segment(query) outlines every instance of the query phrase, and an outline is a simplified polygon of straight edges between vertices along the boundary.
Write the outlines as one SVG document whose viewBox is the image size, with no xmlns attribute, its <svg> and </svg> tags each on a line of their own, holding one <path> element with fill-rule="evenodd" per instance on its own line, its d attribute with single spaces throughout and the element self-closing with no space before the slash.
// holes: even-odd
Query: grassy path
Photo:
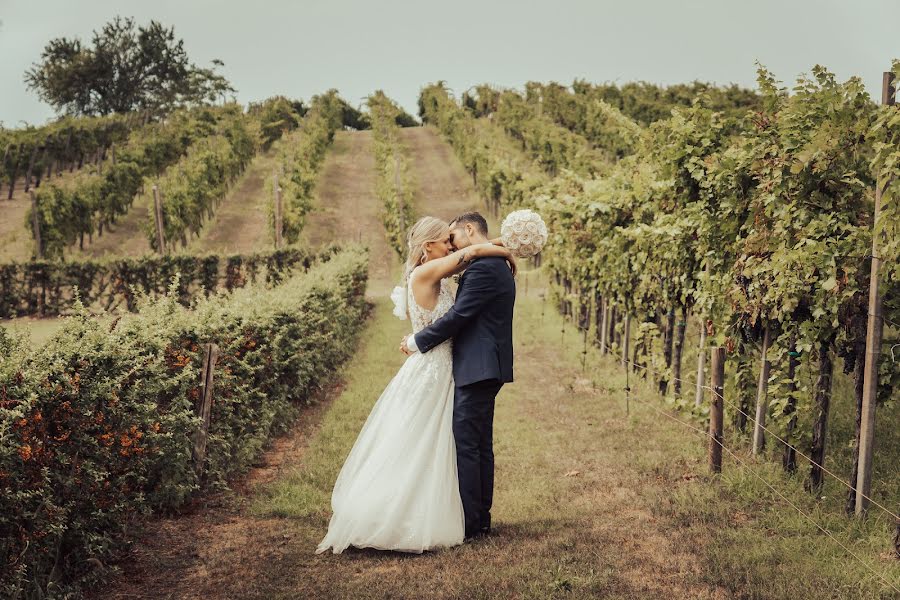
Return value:
<svg viewBox="0 0 900 600">
<path fill-rule="evenodd" d="M 418 189 L 416 195 L 417 210 L 419 214 L 426 214 L 449 220 L 465 211 L 476 209 L 480 206 L 480 201 L 471 184 L 471 179 L 454 154 L 452 148 L 443 141 L 433 126 L 405 128 L 400 130 L 400 139 L 409 151 L 410 163 Z"/>
<path fill-rule="evenodd" d="M 151 194 L 139 194 L 135 198 L 128 212 L 120 217 L 115 224 L 109 225 L 102 236 L 96 234 L 91 242 L 86 238 L 84 244 L 84 249 L 80 250 L 77 244 L 66 250 L 67 258 L 76 259 L 128 256 L 139 256 L 152 253 L 144 228 L 151 212 L 152 203 Z"/>
<path fill-rule="evenodd" d="M 24 173 L 19 173 L 12 198 L 7 200 L 9 189 L 4 180 L 4 185 L 0 185 L 0 262 L 18 261 L 22 262 L 30 260 L 33 252 L 33 243 L 30 223 L 26 223 L 26 214 L 31 205 L 30 196 L 24 192 Z M 64 185 L 80 173 L 80 171 L 70 172 L 64 169 L 60 175 L 54 174 L 48 179 L 44 178 L 41 185 L 46 186 L 53 184 L 58 185 Z"/>
<path fill-rule="evenodd" d="M 516 328 L 517 381 L 500 392 L 496 421 L 497 486 L 495 506 L 496 534 L 485 542 L 419 556 L 357 551 L 338 556 L 312 554 L 327 525 L 331 485 L 370 408 L 404 358 L 393 348 L 408 324 L 392 317 L 387 299 L 380 299 L 356 357 L 342 376 L 346 384 L 316 425 L 309 425 L 302 436 L 292 436 L 294 448 L 264 485 L 238 487 L 246 493 L 173 521 L 165 519 L 154 522 L 116 586 L 104 591 L 104 597 L 235 598 L 437 598 L 656 597 L 663 594 L 678 598 L 726 598 L 722 590 L 700 582 L 698 559 L 679 545 L 649 509 L 646 498 L 663 493 L 669 484 L 653 467 L 665 455 L 681 476 L 701 467 L 681 433 L 650 418 L 626 418 L 612 381 L 606 377 L 608 388 L 596 388 L 578 367 L 577 354 L 560 343 L 560 321 L 533 295 L 519 301 Z"/>
<path fill-rule="evenodd" d="M 390 351 L 406 324 L 392 319 L 387 304 L 380 303 L 376 319 L 347 375 L 347 388 L 331 407 L 306 454 L 305 461 L 263 491 L 253 505 L 258 518 L 283 518 L 295 528 L 289 549 L 279 563 L 269 563 L 252 585 L 239 590 L 244 597 L 411 598 L 542 598 L 555 596 L 645 598 L 664 594 L 674 597 L 725 598 L 723 591 L 699 582 L 699 561 L 664 533 L 644 499 L 662 492 L 665 485 L 649 466 L 666 456 L 683 472 L 693 472 L 701 465 L 673 426 L 650 419 L 627 418 L 611 379 L 604 377 L 609 388 L 593 388 L 592 380 L 581 373 L 577 355 L 561 344 L 559 317 L 542 313 L 543 304 L 534 295 L 519 300 L 516 327 L 517 382 L 504 388 L 498 400 L 496 423 L 497 484 L 495 503 L 496 534 L 484 542 L 416 557 L 360 550 L 340 556 L 315 556 L 311 553 L 327 526 L 331 485 L 373 402 L 404 358 Z M 648 439 L 652 431 L 654 444 L 635 444 L 633 440 Z"/>
<path fill-rule="evenodd" d="M 15 194 L 12 200 L 6 200 L 6 192 L 8 188 L 4 187 L 0 199 L 0 261 L 5 262 L 16 261 L 23 262 L 30 259 L 33 251 L 33 243 L 30 230 L 26 225 L 26 215 L 31 202 L 26 195 L 20 192 Z"/>
<path fill-rule="evenodd" d="M 383 296 L 389 293 L 399 275 L 399 260 L 387 244 L 380 216 L 381 206 L 375 194 L 375 165 L 372 145 L 373 140 L 371 131 L 339 131 L 327 156 L 316 189 L 317 205 L 309 215 L 303 233 L 304 242 L 314 247 L 332 242 L 344 243 L 360 241 L 370 249 L 369 295 Z"/>
<path fill-rule="evenodd" d="M 191 253 L 250 253 L 274 247 L 274 239 L 269 230 L 268 215 L 268 206 L 273 199 L 267 195 L 265 185 L 266 179 L 272 177 L 277 161 L 277 155 L 274 149 L 255 157 L 214 213 L 213 218 L 205 224 L 199 238 L 192 238 L 187 251 Z"/>
</svg>

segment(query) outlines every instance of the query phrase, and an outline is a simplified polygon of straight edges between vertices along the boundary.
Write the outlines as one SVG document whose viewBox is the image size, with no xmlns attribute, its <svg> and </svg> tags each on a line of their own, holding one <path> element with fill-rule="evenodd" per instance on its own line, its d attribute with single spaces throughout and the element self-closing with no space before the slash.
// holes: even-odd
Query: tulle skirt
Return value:
<svg viewBox="0 0 900 600">
<path fill-rule="evenodd" d="M 417 353 L 408 358 L 374 406 L 338 476 L 332 495 L 332 515 L 327 534 L 315 552 L 321 553 L 331 549 L 336 555 L 350 546 L 417 553 L 430 549 L 461 544 L 464 536 L 464 514 L 459 493 L 455 446 L 452 429 L 454 387 L 450 343 L 446 343 L 425 354 Z"/>
</svg>

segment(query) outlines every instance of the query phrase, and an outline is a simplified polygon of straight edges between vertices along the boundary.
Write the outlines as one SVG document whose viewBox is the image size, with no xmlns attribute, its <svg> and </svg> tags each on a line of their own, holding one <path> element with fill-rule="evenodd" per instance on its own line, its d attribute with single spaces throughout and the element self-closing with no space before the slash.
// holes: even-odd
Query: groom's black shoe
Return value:
<svg viewBox="0 0 900 600">
<path fill-rule="evenodd" d="M 463 543 L 470 543 L 487 537 L 490 533 L 490 528 L 485 528 L 474 532 L 466 534 L 464 538 Z"/>
</svg>

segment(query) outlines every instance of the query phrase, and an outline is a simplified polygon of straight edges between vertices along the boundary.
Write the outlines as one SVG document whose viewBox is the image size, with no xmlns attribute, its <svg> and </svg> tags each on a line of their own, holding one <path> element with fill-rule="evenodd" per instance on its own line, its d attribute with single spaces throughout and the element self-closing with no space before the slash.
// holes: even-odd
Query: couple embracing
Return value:
<svg viewBox="0 0 900 600">
<path fill-rule="evenodd" d="M 497 241 L 489 241 L 486 219 L 474 212 L 461 215 L 448 224 L 434 217 L 424 217 L 409 230 L 404 288 L 395 289 L 396 314 L 411 321 L 413 334 L 403 339 L 400 349 L 409 356 L 374 406 L 338 476 L 332 496 L 333 515 L 327 533 L 316 552 L 341 552 L 350 546 L 419 553 L 434 548 L 453 546 L 490 533 L 494 475 L 493 424 L 495 398 L 504 383 L 512 382 L 512 322 L 516 291 L 514 278 L 516 265 L 512 254 Z M 462 272 L 455 300 L 448 278 Z"/>
</svg>

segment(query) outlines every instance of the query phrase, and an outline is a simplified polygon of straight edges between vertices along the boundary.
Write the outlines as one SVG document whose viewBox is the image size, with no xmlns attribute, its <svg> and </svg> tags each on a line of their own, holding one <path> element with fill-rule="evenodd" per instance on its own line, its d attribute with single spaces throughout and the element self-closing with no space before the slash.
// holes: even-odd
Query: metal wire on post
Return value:
<svg viewBox="0 0 900 600">
<path fill-rule="evenodd" d="M 582 328 L 583 332 L 583 339 L 582 362 L 582 373 L 586 372 L 586 362 L 588 342 L 588 328 L 584 327 L 586 328 Z"/>
<path fill-rule="evenodd" d="M 630 382 L 630 375 L 631 369 L 626 366 L 625 370 L 626 376 L 626 384 L 625 388 L 626 396 L 626 416 L 630 416 L 630 395 L 631 391 Z M 626 362 L 629 362 L 626 358 Z"/>
<path fill-rule="evenodd" d="M 900 588 L 894 585 L 879 572 L 845 544 L 817 522 L 813 517 L 803 510 L 754 470 L 743 460 L 720 440 L 716 439 L 712 434 L 692 424 L 677 418 L 666 411 L 661 410 L 649 402 L 636 398 L 635 400 L 648 407 L 655 412 L 688 428 L 704 438 L 709 438 L 711 442 L 716 444 L 750 474 L 763 483 L 772 492 L 783 500 L 820 531 L 827 536 L 888 587 L 900 594 Z"/>
<path fill-rule="evenodd" d="M 815 461 L 795 446 L 761 423 L 760 428 L 785 446 L 794 450 L 797 454 L 811 465 L 816 466 L 836 481 L 850 490 L 854 489 L 850 484 L 819 463 Z M 724 403 L 738 411 L 742 414 L 751 422 L 755 425 L 756 419 L 741 409 L 739 405 L 726 399 L 720 395 L 711 387 L 703 384 L 701 388 L 719 396 Z M 900 516 L 872 498 L 868 495 L 864 495 L 865 499 L 889 516 L 900 522 Z M 637 368 L 643 369 L 655 375 L 661 374 L 660 372 L 648 366 L 638 364 L 626 359 L 627 363 Z M 626 369 L 626 377 L 627 373 L 630 369 Z M 858 494 L 862 492 L 857 490 Z"/>
</svg>

